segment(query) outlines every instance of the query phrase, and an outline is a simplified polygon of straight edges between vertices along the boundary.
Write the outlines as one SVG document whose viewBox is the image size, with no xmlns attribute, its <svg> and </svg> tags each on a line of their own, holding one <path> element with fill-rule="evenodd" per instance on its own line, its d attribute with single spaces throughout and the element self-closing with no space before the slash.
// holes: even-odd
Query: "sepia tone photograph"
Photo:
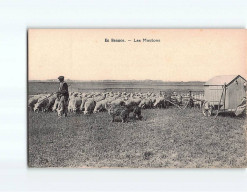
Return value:
<svg viewBox="0 0 247 195">
<path fill-rule="evenodd" d="M 247 31 L 243 29 L 28 29 L 28 61 L 27 102 L 28 166 L 35 168 L 47 167 L 70 168 L 247 168 L 246 121 L 247 47 Z"/>
</svg>

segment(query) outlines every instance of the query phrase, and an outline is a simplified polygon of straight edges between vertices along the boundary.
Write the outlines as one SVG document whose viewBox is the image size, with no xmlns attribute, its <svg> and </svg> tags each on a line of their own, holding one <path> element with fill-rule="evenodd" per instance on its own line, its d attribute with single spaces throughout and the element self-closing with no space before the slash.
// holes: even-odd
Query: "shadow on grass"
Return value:
<svg viewBox="0 0 247 195">
<path fill-rule="evenodd" d="M 218 114 L 218 116 L 223 117 L 237 118 L 241 119 L 246 118 L 246 114 L 244 114 L 244 113 L 238 116 L 234 115 L 236 114 L 232 112 L 222 112 Z"/>
</svg>

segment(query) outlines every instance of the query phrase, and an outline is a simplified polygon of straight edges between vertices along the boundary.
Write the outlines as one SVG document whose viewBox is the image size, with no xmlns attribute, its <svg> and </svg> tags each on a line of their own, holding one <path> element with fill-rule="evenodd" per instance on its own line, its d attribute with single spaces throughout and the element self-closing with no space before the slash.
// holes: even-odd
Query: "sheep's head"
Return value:
<svg viewBox="0 0 247 195">
<path fill-rule="evenodd" d="M 62 116 L 63 114 L 63 110 L 61 109 L 59 109 L 57 110 L 58 116 Z"/>
<path fill-rule="evenodd" d="M 105 107 L 108 112 L 109 115 L 113 114 L 113 111 L 114 113 L 113 107 L 110 103 L 106 103 Z"/>
<path fill-rule="evenodd" d="M 34 106 L 33 110 L 35 111 L 33 112 L 38 112 L 40 109 L 40 104 L 36 103 Z"/>
<path fill-rule="evenodd" d="M 89 112 L 85 110 L 83 113 L 85 114 L 83 115 L 89 114 Z"/>
</svg>

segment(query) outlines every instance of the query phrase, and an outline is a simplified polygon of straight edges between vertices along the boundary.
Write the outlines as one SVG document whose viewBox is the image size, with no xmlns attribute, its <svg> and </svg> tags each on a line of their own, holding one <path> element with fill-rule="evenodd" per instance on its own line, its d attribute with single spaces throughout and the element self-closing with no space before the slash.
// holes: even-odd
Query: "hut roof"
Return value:
<svg viewBox="0 0 247 195">
<path fill-rule="evenodd" d="M 222 76 L 218 76 L 214 77 L 206 82 L 204 85 L 210 85 L 221 86 L 225 84 L 225 82 L 227 86 L 229 84 L 238 77 L 240 76 L 241 77 L 240 75 L 220 75 Z M 245 80 L 244 77 L 243 79 Z"/>
</svg>

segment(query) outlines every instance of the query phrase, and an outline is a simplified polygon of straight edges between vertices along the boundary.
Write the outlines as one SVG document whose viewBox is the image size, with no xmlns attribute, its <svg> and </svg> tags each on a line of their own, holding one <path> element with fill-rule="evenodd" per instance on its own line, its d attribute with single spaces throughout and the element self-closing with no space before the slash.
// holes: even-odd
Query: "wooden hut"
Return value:
<svg viewBox="0 0 247 195">
<path fill-rule="evenodd" d="M 209 102 L 209 103 L 213 108 L 214 109 L 226 111 L 235 111 L 237 107 L 242 101 L 245 96 L 246 99 L 246 81 L 242 76 L 238 75 L 221 75 L 223 76 L 218 76 L 214 77 L 208 81 L 204 84 L 204 91 L 205 101 Z"/>
</svg>

